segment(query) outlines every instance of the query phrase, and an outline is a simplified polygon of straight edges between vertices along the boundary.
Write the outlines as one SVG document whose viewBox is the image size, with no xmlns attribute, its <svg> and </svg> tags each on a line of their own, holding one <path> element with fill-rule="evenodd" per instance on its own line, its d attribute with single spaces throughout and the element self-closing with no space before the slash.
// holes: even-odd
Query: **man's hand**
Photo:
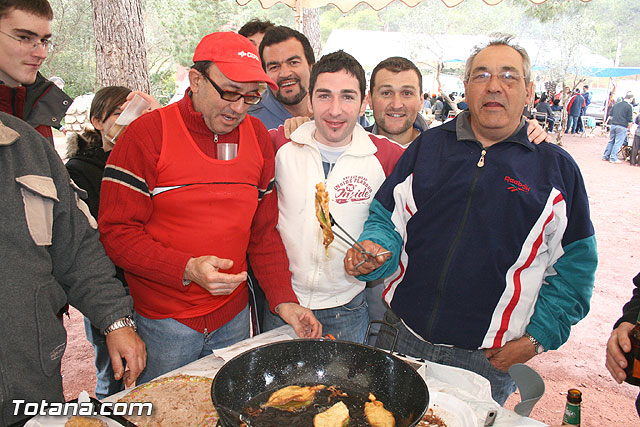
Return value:
<svg viewBox="0 0 640 427">
<path fill-rule="evenodd" d="M 391 257 L 391 253 L 381 246 L 369 240 L 366 240 L 359 243 L 364 249 L 372 254 L 377 255 L 374 257 L 368 256 L 366 257 L 360 252 L 353 248 L 349 248 L 344 259 L 344 265 L 346 273 L 353 276 L 368 274 L 381 266 Z"/>
<path fill-rule="evenodd" d="M 320 338 L 322 335 L 322 325 L 315 317 L 310 309 L 301 306 L 295 303 L 282 303 L 277 305 L 277 311 L 280 317 L 287 323 L 292 326 L 297 335 L 302 338 Z"/>
<path fill-rule="evenodd" d="M 291 134 L 299 127 L 303 124 L 311 120 L 309 117 L 303 116 L 296 116 L 298 117 L 293 117 L 285 120 L 284 125 L 283 123 L 284 129 L 284 135 L 286 139 L 290 139 Z"/>
<path fill-rule="evenodd" d="M 532 342 L 527 337 L 521 337 L 521 338 L 507 342 L 503 347 L 484 350 L 486 356 L 491 364 L 500 371 L 507 372 L 510 367 L 517 363 L 524 363 L 536 355 L 535 348 Z"/>
<path fill-rule="evenodd" d="M 236 274 L 219 273 L 218 269 L 230 269 L 233 265 L 233 261 L 228 259 L 224 259 L 213 256 L 202 256 L 195 258 L 191 258 L 186 265 L 183 277 L 184 280 L 195 282 L 206 290 L 212 295 L 226 295 L 230 294 L 242 283 L 247 280 L 247 271 Z"/>
<path fill-rule="evenodd" d="M 115 330 L 106 335 L 106 341 L 114 373 L 114 378 L 117 380 L 123 379 L 124 384 L 128 387 L 134 384 L 136 379 L 146 366 L 146 348 L 143 341 L 131 327 L 124 327 Z M 126 371 L 123 365 L 122 358 L 126 360 Z"/>
<path fill-rule="evenodd" d="M 613 378 L 620 384 L 626 377 L 624 370 L 627 366 L 627 362 L 624 353 L 631 351 L 631 343 L 629 337 L 629 332 L 633 329 L 634 325 L 628 322 L 622 322 L 617 328 L 613 330 L 607 343 L 606 354 L 606 366 Z"/>
<path fill-rule="evenodd" d="M 527 128 L 527 132 L 529 140 L 535 144 L 538 144 L 542 142 L 552 142 L 552 138 L 542 127 L 538 121 L 534 118 L 527 121 L 528 125 Z"/>
</svg>

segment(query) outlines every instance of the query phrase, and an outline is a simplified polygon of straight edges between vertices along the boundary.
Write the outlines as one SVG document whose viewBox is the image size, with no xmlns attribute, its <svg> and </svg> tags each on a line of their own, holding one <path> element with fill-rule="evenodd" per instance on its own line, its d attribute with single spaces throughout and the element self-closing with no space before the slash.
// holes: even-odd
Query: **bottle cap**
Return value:
<svg viewBox="0 0 640 427">
<path fill-rule="evenodd" d="M 568 391 L 567 398 L 568 402 L 572 403 L 573 404 L 580 404 L 582 399 L 582 395 L 580 391 L 577 389 L 569 389 Z"/>
</svg>

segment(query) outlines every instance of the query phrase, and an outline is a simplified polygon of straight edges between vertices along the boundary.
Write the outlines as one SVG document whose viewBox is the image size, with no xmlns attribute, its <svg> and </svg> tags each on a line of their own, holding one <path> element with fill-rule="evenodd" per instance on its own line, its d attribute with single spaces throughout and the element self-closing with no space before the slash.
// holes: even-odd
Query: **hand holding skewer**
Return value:
<svg viewBox="0 0 640 427">
<path fill-rule="evenodd" d="M 381 266 L 391 257 L 392 253 L 380 245 L 369 240 L 365 240 L 357 243 L 358 247 L 354 246 L 348 249 L 344 261 L 345 270 L 347 274 L 355 276 L 368 274 Z"/>
</svg>

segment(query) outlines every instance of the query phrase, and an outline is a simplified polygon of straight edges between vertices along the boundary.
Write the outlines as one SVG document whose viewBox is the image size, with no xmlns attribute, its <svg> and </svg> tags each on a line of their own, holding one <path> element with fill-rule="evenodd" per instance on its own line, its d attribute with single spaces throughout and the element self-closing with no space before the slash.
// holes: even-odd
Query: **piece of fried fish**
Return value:
<svg viewBox="0 0 640 427">
<path fill-rule="evenodd" d="M 395 427 L 395 419 L 392 413 L 385 408 L 382 402 L 378 401 L 374 395 L 370 393 L 369 398 L 370 402 L 366 402 L 364 412 L 369 423 L 373 427 Z"/>
<path fill-rule="evenodd" d="M 349 411 L 344 402 L 340 401 L 325 411 L 315 415 L 313 421 L 314 427 L 346 427 L 349 423 Z"/>
<path fill-rule="evenodd" d="M 316 392 L 325 388 L 324 384 L 314 386 L 288 386 L 278 390 L 271 395 L 266 403 L 262 406 L 266 408 L 271 407 L 281 410 L 292 412 L 308 407 L 313 402 Z"/>
</svg>

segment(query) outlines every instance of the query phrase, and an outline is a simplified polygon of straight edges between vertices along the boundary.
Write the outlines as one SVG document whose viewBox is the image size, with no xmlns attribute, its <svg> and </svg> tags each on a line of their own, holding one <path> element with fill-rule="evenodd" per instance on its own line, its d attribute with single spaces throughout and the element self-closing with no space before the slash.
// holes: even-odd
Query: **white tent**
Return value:
<svg viewBox="0 0 640 427">
<path fill-rule="evenodd" d="M 395 0 L 259 0 L 263 8 L 269 8 L 278 3 L 283 3 L 299 11 L 303 8 L 315 8 L 324 6 L 330 4 L 334 5 L 344 13 L 350 10 L 359 4 L 363 3 L 367 4 L 376 10 L 382 9 Z M 455 7 L 465 0 L 440 0 L 448 7 Z M 424 0 L 399 0 L 410 7 L 414 7 Z M 500 3 L 504 0 L 483 0 L 485 4 L 492 6 Z M 243 5 L 247 4 L 250 0 L 236 0 L 238 4 Z M 547 0 L 528 0 L 532 3 L 537 4 L 543 3 Z M 588 2 L 592 0 L 580 0 L 583 2 Z"/>
<path fill-rule="evenodd" d="M 401 56 L 410 59 L 420 68 L 425 68 L 437 62 L 453 63 L 458 62 L 462 63 L 466 60 L 474 46 L 480 43 L 488 41 L 490 37 L 459 35 L 433 35 L 427 34 L 337 29 L 330 34 L 322 50 L 323 55 L 341 49 L 352 55 L 362 64 L 365 69 L 370 70 L 382 60 L 392 56 Z M 527 50 L 534 67 L 547 67 L 560 61 L 561 48 L 553 41 L 522 38 L 514 40 Z M 582 63 L 591 67 L 609 67 L 613 66 L 613 61 L 603 56 L 592 53 L 585 47 L 580 47 L 578 53 Z"/>
</svg>

